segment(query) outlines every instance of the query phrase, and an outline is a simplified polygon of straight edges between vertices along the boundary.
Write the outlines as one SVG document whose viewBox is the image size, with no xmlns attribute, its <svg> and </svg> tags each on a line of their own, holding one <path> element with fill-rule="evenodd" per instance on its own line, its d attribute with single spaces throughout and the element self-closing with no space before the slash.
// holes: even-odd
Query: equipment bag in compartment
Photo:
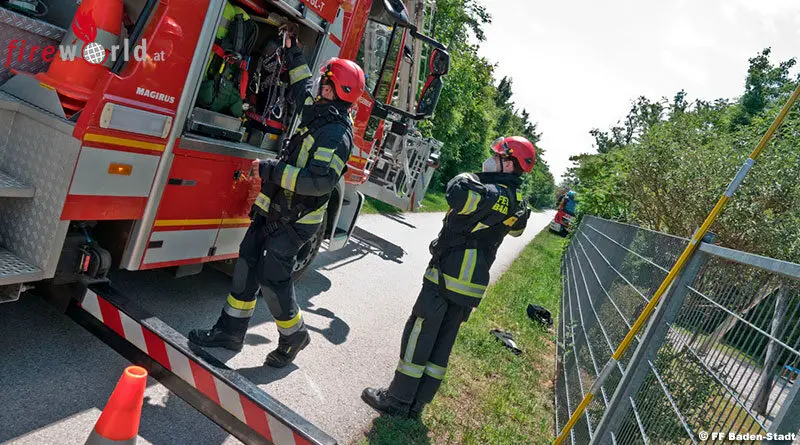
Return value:
<svg viewBox="0 0 800 445">
<path fill-rule="evenodd" d="M 200 88 L 195 109 L 190 116 L 189 129 L 214 137 L 240 142 L 243 134 L 241 119 L 247 107 L 244 100 L 247 93 L 249 75 L 248 70 L 250 55 L 258 38 L 258 27 L 247 12 L 227 2 Z"/>
</svg>

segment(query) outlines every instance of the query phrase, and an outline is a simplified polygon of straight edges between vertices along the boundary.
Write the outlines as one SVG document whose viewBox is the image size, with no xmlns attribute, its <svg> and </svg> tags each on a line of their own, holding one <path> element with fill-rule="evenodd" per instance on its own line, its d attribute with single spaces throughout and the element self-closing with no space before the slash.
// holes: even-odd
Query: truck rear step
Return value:
<svg viewBox="0 0 800 445">
<path fill-rule="evenodd" d="M 40 269 L 20 258 L 8 251 L 0 247 L 0 303 L 16 301 L 22 289 L 22 283 L 25 283 L 39 280 L 44 276 Z"/>
<path fill-rule="evenodd" d="M 0 171 L 0 198 L 6 197 L 7 198 L 32 198 L 35 193 L 34 187 L 27 185 L 1 170 Z"/>
<path fill-rule="evenodd" d="M 335 440 L 205 351 L 189 344 L 186 338 L 159 319 L 149 314 L 107 285 L 89 286 L 81 301 L 72 300 L 66 310 L 66 314 L 133 363 L 145 367 L 151 375 L 170 390 L 245 444 L 301 445 L 336 445 Z"/>
</svg>

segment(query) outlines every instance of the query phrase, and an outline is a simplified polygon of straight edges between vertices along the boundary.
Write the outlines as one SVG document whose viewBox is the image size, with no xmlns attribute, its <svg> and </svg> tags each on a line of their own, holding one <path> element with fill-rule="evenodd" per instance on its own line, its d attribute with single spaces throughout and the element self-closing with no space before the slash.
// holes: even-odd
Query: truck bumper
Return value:
<svg viewBox="0 0 800 445">
<path fill-rule="evenodd" d="M 132 362 L 147 369 L 150 375 L 245 444 L 303 445 L 315 444 L 320 445 L 336 444 L 336 440 L 328 435 L 200 348 L 190 346 L 187 339 L 159 319 L 149 314 L 107 285 L 90 286 L 81 302 L 73 301 L 67 309 L 67 315 Z"/>
</svg>

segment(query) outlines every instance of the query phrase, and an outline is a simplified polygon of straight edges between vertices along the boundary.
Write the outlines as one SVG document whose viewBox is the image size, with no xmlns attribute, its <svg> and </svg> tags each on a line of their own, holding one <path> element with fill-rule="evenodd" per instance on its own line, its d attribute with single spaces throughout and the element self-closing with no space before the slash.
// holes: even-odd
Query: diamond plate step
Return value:
<svg viewBox="0 0 800 445">
<path fill-rule="evenodd" d="M 0 286 L 14 284 L 36 281 L 43 277 L 42 271 L 37 267 L 25 261 L 8 251 L 0 247 Z"/>
<path fill-rule="evenodd" d="M 25 184 L 1 170 L 0 171 L 0 197 L 23 198 L 30 198 L 34 197 L 35 191 L 34 187 Z"/>
</svg>

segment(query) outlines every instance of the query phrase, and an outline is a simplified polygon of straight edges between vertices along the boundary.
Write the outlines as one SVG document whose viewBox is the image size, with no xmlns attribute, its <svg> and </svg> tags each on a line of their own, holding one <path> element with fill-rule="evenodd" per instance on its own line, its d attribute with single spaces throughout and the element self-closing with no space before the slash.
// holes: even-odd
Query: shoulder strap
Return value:
<svg viewBox="0 0 800 445">
<path fill-rule="evenodd" d="M 279 187 L 278 189 L 277 198 L 281 211 L 280 223 L 284 225 L 289 225 L 299 220 L 308 214 L 316 210 L 316 208 L 308 208 L 301 202 L 294 202 L 289 206 L 288 200 Z M 317 131 L 328 124 L 335 124 L 342 125 L 345 129 L 351 145 L 354 143 L 354 139 L 351 125 L 332 113 L 326 113 L 322 116 L 318 116 L 309 123 L 305 131 L 298 133 L 290 139 L 290 142 L 296 138 L 304 139 L 309 135 Z M 340 176 L 343 175 L 346 170 L 343 170 Z"/>
<path fill-rule="evenodd" d="M 353 138 L 352 133 L 352 126 L 342 118 L 339 116 L 329 112 L 319 115 L 312 119 L 306 127 L 305 131 L 297 133 L 288 140 L 291 141 L 297 138 L 303 139 L 307 136 L 314 133 L 323 127 L 329 124 L 338 124 L 344 126 L 352 142 Z"/>
<path fill-rule="evenodd" d="M 479 212 L 475 212 L 468 221 L 467 226 L 468 226 L 467 233 L 471 233 L 471 232 L 477 224 L 484 221 L 488 217 L 492 214 L 493 210 L 493 206 L 487 205 Z M 488 227 L 493 227 L 492 225 Z M 499 186 L 496 187 L 500 188 Z"/>
<path fill-rule="evenodd" d="M 342 126 L 344 129 L 348 139 L 348 155 L 351 151 L 354 144 L 354 138 L 352 125 L 350 123 L 347 119 L 347 117 L 337 113 L 328 112 L 321 116 L 316 118 L 309 124 L 308 129 L 305 133 L 306 136 L 315 132 L 329 124 Z M 339 177 L 341 177 L 347 170 L 343 169 Z M 344 162 L 347 163 L 347 159 L 343 159 Z"/>
</svg>

